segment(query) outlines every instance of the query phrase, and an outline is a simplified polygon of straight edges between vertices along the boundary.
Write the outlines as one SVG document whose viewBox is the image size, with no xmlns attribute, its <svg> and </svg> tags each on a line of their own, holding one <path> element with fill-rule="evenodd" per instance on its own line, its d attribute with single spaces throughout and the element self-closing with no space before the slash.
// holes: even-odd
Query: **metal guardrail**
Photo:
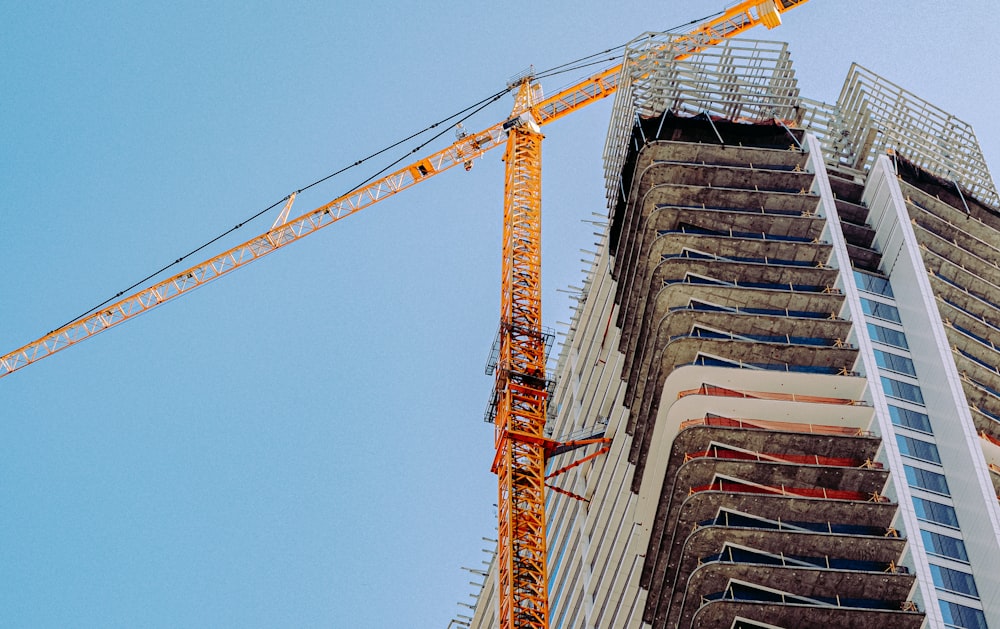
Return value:
<svg viewBox="0 0 1000 629">
<path fill-rule="evenodd" d="M 633 129 L 639 119 L 659 116 L 668 111 L 680 116 L 719 118 L 740 122 L 767 122 L 800 128 L 815 133 L 823 149 L 825 162 L 833 170 L 848 174 L 863 174 L 879 155 L 895 151 L 919 167 L 971 193 L 977 199 L 995 207 L 1000 206 L 1000 198 L 971 125 L 856 63 L 850 69 L 836 103 L 831 104 L 801 97 L 787 43 L 732 39 L 679 61 L 671 55 L 673 35 L 651 32 L 631 42 L 626 50 L 604 152 L 606 187 L 609 202 L 613 208 L 623 193 L 621 182 Z"/>
</svg>

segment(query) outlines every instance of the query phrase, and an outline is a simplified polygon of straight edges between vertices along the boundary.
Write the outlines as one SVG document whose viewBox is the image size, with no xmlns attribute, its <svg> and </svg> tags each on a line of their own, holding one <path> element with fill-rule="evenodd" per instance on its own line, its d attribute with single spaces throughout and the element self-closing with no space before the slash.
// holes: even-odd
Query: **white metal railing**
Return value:
<svg viewBox="0 0 1000 629">
<path fill-rule="evenodd" d="M 659 116 L 668 111 L 681 116 L 707 115 L 740 122 L 783 121 L 814 133 L 820 141 L 828 167 L 845 174 L 864 174 L 878 155 L 893 150 L 930 173 L 955 184 L 987 204 L 1000 207 L 1000 198 L 971 125 L 857 64 L 852 65 L 836 103 L 830 104 L 800 97 L 790 56 L 785 43 L 735 39 L 727 40 L 678 62 L 674 57 L 673 35 L 649 32 L 627 46 L 604 152 L 606 184 L 609 203 L 614 206 L 622 193 L 621 176 L 636 119 Z"/>
</svg>

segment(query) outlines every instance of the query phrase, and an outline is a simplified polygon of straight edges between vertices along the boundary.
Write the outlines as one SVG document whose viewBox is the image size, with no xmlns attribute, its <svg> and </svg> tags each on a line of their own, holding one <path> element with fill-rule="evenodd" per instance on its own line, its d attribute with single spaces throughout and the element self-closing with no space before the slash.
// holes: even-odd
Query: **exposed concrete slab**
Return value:
<svg viewBox="0 0 1000 629">
<path fill-rule="evenodd" d="M 908 214 L 916 224 L 963 250 L 971 252 L 993 266 L 1000 257 L 1000 250 L 995 242 L 991 242 L 990 238 L 994 233 L 978 221 L 970 221 L 967 215 L 961 215 L 957 219 L 955 210 L 951 207 L 944 217 L 916 205 L 913 201 L 919 201 L 928 206 L 934 206 L 936 202 L 916 195 L 907 206 Z"/>
<path fill-rule="evenodd" d="M 759 168 L 768 168 L 788 170 L 804 170 L 808 159 L 808 155 L 800 151 L 781 150 L 765 148 L 730 146 L 723 146 L 716 144 L 709 144 L 656 140 L 645 144 L 643 157 L 651 162 L 663 160 L 697 164 L 702 163 L 733 166 L 755 166 Z M 640 161 L 638 165 L 642 168 L 644 164 Z"/>
<path fill-rule="evenodd" d="M 706 486 L 723 477 L 751 484 L 779 488 L 811 490 L 821 490 L 856 492 L 862 496 L 870 496 L 883 491 L 888 477 L 887 470 L 767 462 L 700 458 L 689 461 L 681 466 L 672 481 L 671 504 L 679 504 L 697 488 Z"/>
<path fill-rule="evenodd" d="M 716 164 L 726 166 L 735 166 L 748 167 L 752 164 L 765 167 L 770 166 L 776 170 L 793 170 L 797 167 L 802 171 L 807 160 L 807 155 L 801 151 L 780 150 L 747 146 L 723 146 L 713 143 L 688 142 L 664 140 L 645 141 L 641 150 L 635 158 L 631 170 L 627 174 L 632 183 L 630 190 L 635 191 L 635 183 L 649 167 L 658 162 L 672 161 L 690 164 Z"/>
<path fill-rule="evenodd" d="M 911 575 L 835 570 L 825 570 L 770 566 L 716 563 L 704 565 L 695 570 L 688 581 L 684 602 L 675 617 L 680 621 L 679 626 L 691 626 L 692 620 L 702 605 L 702 596 L 724 591 L 731 580 L 760 584 L 794 595 L 814 597 L 873 599 L 885 601 L 888 606 L 900 609 L 909 596 L 915 577 Z"/>
<path fill-rule="evenodd" d="M 816 210 L 818 198 L 813 195 L 805 195 L 798 193 L 772 192 L 767 190 L 708 187 L 698 185 L 665 184 L 649 187 L 648 191 L 640 198 L 636 200 L 635 207 L 666 205 L 694 208 L 794 216 L 811 214 Z"/>
<path fill-rule="evenodd" d="M 628 371 L 641 356 L 636 354 L 638 346 L 649 342 L 649 330 L 665 316 L 662 310 L 656 311 L 660 293 L 673 287 L 680 292 L 691 286 L 704 286 L 705 282 L 690 284 L 704 278 L 720 282 L 720 288 L 743 294 L 744 303 L 756 303 L 758 308 L 765 308 L 763 297 L 774 296 L 777 304 L 791 303 L 791 306 L 774 306 L 799 311 L 809 310 L 804 306 L 814 295 L 827 293 L 836 294 L 831 290 L 837 272 L 819 267 L 796 267 L 736 262 L 725 260 L 661 259 L 651 273 L 648 287 L 637 295 L 642 297 L 634 301 L 624 319 L 628 332 L 624 327 L 620 347 L 628 357 L 625 367 Z M 775 292 L 788 292 L 788 297 L 778 297 Z M 813 290 L 792 290 L 803 287 L 818 287 Z"/>
<path fill-rule="evenodd" d="M 833 375 L 709 366 L 689 365 L 677 366 L 668 374 L 657 372 L 656 377 L 662 381 L 654 381 L 646 389 L 656 392 L 655 402 L 644 399 L 635 405 L 637 410 L 630 414 L 634 437 L 628 454 L 642 460 L 642 467 L 637 466 L 632 480 L 632 492 L 638 492 L 643 479 L 646 457 L 651 447 L 653 435 L 658 430 L 673 437 L 681 421 L 701 416 L 704 411 L 715 406 L 735 412 L 735 417 L 775 418 L 780 421 L 807 422 L 808 413 L 823 410 L 814 417 L 829 419 L 839 425 L 857 426 L 857 418 L 870 423 L 871 411 L 870 407 L 811 403 L 806 401 L 741 399 L 725 397 L 690 395 L 678 400 L 678 392 L 697 388 L 706 383 L 737 390 L 772 391 L 783 393 L 845 397 L 854 401 L 861 395 L 866 382 L 863 378 Z M 848 424 L 837 423 L 836 417 L 850 410 L 853 418 Z M 661 451 L 663 445 L 656 445 L 657 457 L 667 457 Z M 845 351 L 815 348 L 815 352 Z M 692 409 L 679 413 L 673 411 L 681 408 Z M 658 412 L 662 403 L 665 412 Z"/>
<path fill-rule="evenodd" d="M 848 254 L 853 265 L 859 268 L 873 271 L 877 271 L 881 262 L 881 255 L 873 250 L 860 247 L 847 242 Z"/>
<path fill-rule="evenodd" d="M 911 197 L 931 212 L 956 222 L 960 219 L 979 222 L 993 230 L 1000 231 L 1000 211 L 983 203 L 968 195 L 960 198 L 951 182 L 943 186 L 940 182 L 932 181 L 933 177 L 923 173 L 915 173 L 910 169 L 901 167 L 901 189 L 905 195 Z"/>
<path fill-rule="evenodd" d="M 970 403 L 970 408 L 971 414 L 977 433 L 985 433 L 994 439 L 1000 441 L 1000 422 L 984 414 L 981 409 Z M 983 443 L 984 454 L 987 454 L 987 461 L 1000 466 L 1000 446 L 996 446 L 995 455 L 992 460 L 988 453 L 987 442 Z"/>
<path fill-rule="evenodd" d="M 850 629 L 869 628 L 920 629 L 924 620 L 924 613 L 917 612 L 870 610 L 773 604 L 742 601 L 713 601 L 698 609 L 687 625 L 682 625 L 683 629 L 731 629 L 734 619 L 738 617 L 791 629 Z"/>
<path fill-rule="evenodd" d="M 988 247 L 977 247 L 973 250 L 963 248 L 927 229 L 919 220 L 914 220 L 917 240 L 921 247 L 941 258 L 972 273 L 995 286 L 1000 284 L 1000 270 L 995 261 L 1000 259 L 1000 251 L 992 250 Z M 981 256 L 988 255 L 991 259 L 986 259 Z"/>
<path fill-rule="evenodd" d="M 874 460 L 882 441 L 876 436 L 853 436 L 757 429 L 709 426 L 691 426 L 679 433 L 673 440 L 668 471 L 668 476 L 686 462 L 689 453 L 706 451 L 713 444 L 725 444 L 752 452 L 765 453 L 778 453 L 788 455 L 813 455 L 825 457 L 854 459 L 859 466 L 867 460 Z"/>
<path fill-rule="evenodd" d="M 982 365 L 960 354 L 953 352 L 955 358 L 955 362 L 960 374 L 966 375 L 977 382 L 995 391 L 1000 391 L 1000 375 L 995 370 L 989 369 Z M 975 342 L 969 341 L 964 341 L 967 346 Z M 983 346 L 976 344 L 979 348 Z"/>
<path fill-rule="evenodd" d="M 663 548 L 669 550 L 669 560 L 662 565 L 672 570 L 679 564 L 678 558 L 683 546 L 679 542 L 695 531 L 703 528 L 701 523 L 715 518 L 722 509 L 787 523 L 804 522 L 872 527 L 883 532 L 880 538 L 902 540 L 888 534 L 898 507 L 894 502 L 839 501 L 800 497 L 763 494 L 731 494 L 700 492 L 685 498 L 677 515 L 677 538 L 671 537 Z M 740 527 L 720 527 L 733 530 Z M 842 535 L 829 534 L 838 539 Z"/>
<path fill-rule="evenodd" d="M 938 273 L 948 280 L 964 288 L 970 293 L 976 296 L 989 296 L 1000 295 L 1000 287 L 984 278 L 951 262 L 949 259 L 939 256 L 925 249 L 921 252 L 925 267 L 931 273 Z"/>
<path fill-rule="evenodd" d="M 957 365 L 959 360 L 969 361 L 968 355 L 989 366 L 984 365 L 970 360 L 975 372 L 991 374 L 995 376 L 1000 375 L 1000 348 L 990 339 L 995 333 L 987 326 L 970 317 L 966 316 L 952 319 L 950 323 L 962 327 L 963 332 L 946 323 L 946 332 L 949 344 L 953 349 Z M 966 331 L 986 340 L 988 345 L 964 332 Z M 955 314 L 954 309 L 950 309 L 949 314 Z"/>
<path fill-rule="evenodd" d="M 737 529 L 725 527 L 710 526 L 700 528 L 690 534 L 684 542 L 677 574 L 681 583 L 702 563 L 703 558 L 720 553 L 727 544 L 743 547 L 771 554 L 815 558 L 829 557 L 833 560 L 872 562 L 885 565 L 878 566 L 878 572 L 888 571 L 890 563 L 897 564 L 905 548 L 906 539 L 881 536 L 844 535 L 753 529 Z"/>
<path fill-rule="evenodd" d="M 697 338 L 686 338 L 672 341 L 662 350 L 658 369 L 651 369 L 642 393 L 642 397 L 633 408 L 635 419 L 634 438 L 630 458 L 636 465 L 637 481 L 645 464 L 649 443 L 649 435 L 652 431 L 651 420 L 656 417 L 664 380 L 677 365 L 691 364 L 701 355 L 717 356 L 750 364 L 775 366 L 779 372 L 787 365 L 795 365 L 827 369 L 830 373 L 849 372 L 857 358 L 857 350 L 852 348 L 819 347 Z"/>
<path fill-rule="evenodd" d="M 645 383 L 653 366 L 659 364 L 659 358 L 673 337 L 689 333 L 696 326 L 716 330 L 723 330 L 740 335 L 786 335 L 788 344 L 800 343 L 800 338 L 827 339 L 833 345 L 838 339 L 846 341 L 852 325 L 848 320 L 828 318 L 824 319 L 786 316 L 688 310 L 671 310 L 661 307 L 658 300 L 656 306 L 648 316 L 647 320 L 658 320 L 653 331 L 639 333 L 643 338 L 637 345 L 636 351 L 638 363 L 629 369 L 627 399 L 631 403 L 635 394 L 641 395 L 643 388 L 639 383 Z M 652 338 L 645 338 L 645 334 L 652 334 Z"/>
<path fill-rule="evenodd" d="M 814 211 L 818 203 L 818 196 L 799 194 L 810 187 L 804 183 L 813 176 L 803 173 L 795 174 L 795 186 L 786 190 L 779 180 L 772 185 L 761 185 L 771 180 L 773 171 L 756 171 L 745 173 L 742 179 L 731 176 L 725 180 L 731 185 L 723 185 L 721 180 L 711 184 L 705 179 L 711 174 L 706 172 L 700 177 L 694 177 L 694 173 L 705 171 L 707 167 L 688 166 L 684 172 L 693 180 L 681 179 L 673 172 L 678 166 L 662 163 L 650 163 L 638 176 L 638 185 L 633 186 L 625 214 L 619 219 L 623 222 L 622 235 L 626 242 L 619 242 L 615 253 L 616 261 L 615 278 L 619 279 L 618 268 L 623 262 L 629 267 L 635 256 L 627 254 L 631 241 L 645 236 L 646 219 L 653 210 L 662 205 L 668 205 L 695 208 L 728 210 L 735 214 L 760 209 L 762 214 L 769 214 L 764 208 L 774 208 L 771 214 L 786 213 L 790 211 Z M 777 189 L 779 194 L 767 193 L 772 189 Z M 782 177 L 780 172 L 773 177 Z M 800 196 L 799 202 L 793 199 Z"/>
<path fill-rule="evenodd" d="M 971 323 L 977 319 L 988 321 L 996 326 L 1000 326 L 1000 311 L 989 303 L 969 293 L 951 285 L 936 277 L 929 277 L 933 292 L 939 301 L 939 310 L 945 318 L 945 308 L 951 307 L 946 304 L 941 303 L 942 298 L 954 304 L 963 311 L 970 313 L 976 316 L 964 320 Z M 961 320 L 958 315 L 950 317 L 954 321 Z M 952 314 L 954 314 L 954 310 L 947 310 Z M 990 326 L 991 331 L 994 326 Z M 991 332 L 991 336 L 996 332 Z"/>
<path fill-rule="evenodd" d="M 841 229 L 847 242 L 861 248 L 870 248 L 874 239 L 875 231 L 869 227 L 865 226 L 858 226 L 850 223 L 842 222 Z"/>
<path fill-rule="evenodd" d="M 855 491 L 866 494 L 882 491 L 889 474 L 882 470 L 851 468 L 837 468 L 829 466 L 798 466 L 790 464 L 776 464 L 705 459 L 696 459 L 681 465 L 674 476 L 665 479 L 660 504 L 647 552 L 647 565 L 651 564 L 649 586 L 650 593 L 660 592 L 666 583 L 670 583 L 677 564 L 677 547 L 691 532 L 693 528 L 680 528 L 679 516 L 684 502 L 702 493 L 717 497 L 739 492 L 714 491 L 691 493 L 692 488 L 706 485 L 719 476 L 739 479 L 763 485 Z M 792 519 L 791 512 L 787 512 L 781 519 Z M 825 500 L 815 497 L 813 503 Z M 752 494 L 756 496 L 770 496 L 767 494 Z M 670 545 L 664 545 L 668 536 Z M 843 502 L 866 502 L 859 500 Z M 827 502 L 838 502 L 827 498 Z"/>
<path fill-rule="evenodd" d="M 649 237 L 648 229 L 670 229 L 680 221 L 671 217 L 676 213 L 687 210 L 687 214 L 680 215 L 682 220 L 692 220 L 698 216 L 697 211 L 706 212 L 704 220 L 726 227 L 751 221 L 756 223 L 745 226 L 744 231 L 759 231 L 767 225 L 777 222 L 774 233 L 798 234 L 811 237 L 818 235 L 822 228 L 823 220 L 812 216 L 818 202 L 817 198 L 809 195 L 767 194 L 770 198 L 778 197 L 783 201 L 782 206 L 796 205 L 794 209 L 759 208 L 757 204 L 765 199 L 746 199 L 738 206 L 736 196 L 766 195 L 752 190 L 736 190 L 672 184 L 664 184 L 651 187 L 629 213 L 629 231 L 625 234 L 616 254 L 615 277 L 619 279 L 620 267 L 634 263 L 636 253 L 629 250 Z M 781 226 L 786 222 L 790 224 L 802 223 L 803 227 L 790 228 Z M 799 197 L 798 203 L 794 203 L 794 197 Z"/>
<path fill-rule="evenodd" d="M 724 494 L 713 492 L 692 495 L 678 489 L 667 491 L 686 461 L 686 454 L 707 450 L 713 442 L 732 445 L 749 451 L 851 458 L 855 459 L 858 466 L 875 457 L 881 441 L 874 437 L 857 437 L 704 426 L 695 426 L 682 431 L 673 439 L 670 457 L 664 477 L 664 483 L 647 550 L 647 569 L 643 571 L 647 581 L 653 565 L 658 565 L 657 572 L 671 571 L 660 555 L 670 548 L 677 549 L 673 541 L 666 547 L 667 537 L 675 537 L 677 532 L 691 531 L 698 523 L 715 516 L 720 505 L 718 498 Z M 753 513 L 762 517 L 787 520 L 797 512 L 792 503 L 802 498 L 763 495 L 757 495 L 761 500 L 741 497 L 738 508 L 745 509 L 749 503 L 753 508 Z M 826 508 L 803 514 L 808 522 L 815 517 L 845 524 L 858 519 L 857 507 L 848 507 L 852 513 Z M 689 502 L 704 509 L 709 495 L 715 498 L 711 512 L 688 510 L 687 522 L 679 522 L 681 512 Z M 887 527 L 892 515 L 884 512 L 882 520 L 870 525 Z M 704 459 L 702 464 L 711 466 L 716 459 Z M 815 501 L 806 500 L 815 507 Z"/>
<path fill-rule="evenodd" d="M 811 187 L 814 174 L 805 172 L 796 172 L 744 167 L 689 164 L 665 161 L 654 161 L 640 176 L 639 199 L 647 192 L 643 187 L 671 183 L 675 184 L 694 185 L 716 188 L 731 188 L 793 193 L 798 192 L 807 193 Z"/>
<path fill-rule="evenodd" d="M 963 379 L 962 384 L 964 393 L 971 407 L 984 409 L 992 415 L 996 416 L 1000 416 L 1000 399 L 984 390 L 977 387 L 972 383 Z M 984 431 L 996 438 L 1000 439 L 1000 427 L 993 420 L 985 421 L 985 418 L 978 418 L 984 421 L 976 421 L 976 428 L 981 431 Z M 977 419 L 977 414 L 974 413 L 972 418 Z"/>
<path fill-rule="evenodd" d="M 656 256 L 672 256 L 683 255 L 685 251 L 697 252 L 727 258 L 752 258 L 754 263 L 764 263 L 778 265 L 792 263 L 820 267 L 826 265 L 829 261 L 830 250 L 828 246 L 816 243 L 709 234 L 691 233 L 665 233 L 653 238 L 647 255 L 649 261 L 655 260 Z"/>
<path fill-rule="evenodd" d="M 739 564 L 718 562 L 704 564 L 693 571 L 688 581 L 686 602 L 693 601 L 695 608 L 700 606 L 702 596 L 724 591 L 731 580 L 735 580 L 762 585 L 793 595 L 820 598 L 839 596 L 843 598 L 866 598 L 901 603 L 906 600 L 915 579 L 913 575 L 881 572 L 817 569 L 802 567 Z"/>
<path fill-rule="evenodd" d="M 655 309 L 660 312 L 665 312 L 672 308 L 687 306 L 692 300 L 705 302 L 729 308 L 773 308 L 792 311 L 796 310 L 819 313 L 827 313 L 833 318 L 841 311 L 844 297 L 841 293 L 807 293 L 768 289 L 743 289 L 730 286 L 706 284 L 701 285 L 685 284 L 672 284 L 660 288 L 656 295 Z"/>
<path fill-rule="evenodd" d="M 946 301 L 939 299 L 937 303 L 939 311 L 947 327 L 950 323 L 960 327 L 981 338 L 989 340 L 996 345 L 997 341 L 991 339 L 1000 337 L 1000 331 L 976 317 Z M 949 332 L 949 340 L 951 344 L 971 353 L 988 362 L 1000 364 L 1000 345 L 995 348 L 991 348 L 956 330 L 951 329 L 955 336 L 960 338 L 952 339 Z M 958 297 L 966 294 L 944 283 L 940 296 L 947 298 L 949 302 L 959 303 Z"/>
<path fill-rule="evenodd" d="M 815 293 L 833 292 L 837 276 L 837 270 L 814 267 L 800 267 L 767 265 L 717 260 L 677 259 L 665 259 L 659 258 L 651 272 L 644 288 L 635 292 L 636 299 L 632 300 L 624 314 L 619 317 L 622 329 L 621 351 L 628 356 L 633 353 L 640 340 L 647 308 L 655 300 L 660 287 L 683 281 L 688 278 L 695 282 L 698 278 L 706 278 L 735 286 L 743 285 L 748 290 L 766 289 L 771 290 L 786 286 L 790 292 Z"/>
<path fill-rule="evenodd" d="M 868 218 L 869 212 L 868 208 L 857 203 L 853 203 L 843 199 L 836 199 L 835 204 L 839 215 L 842 221 L 856 225 L 863 226 L 868 225 Z"/>
<path fill-rule="evenodd" d="M 841 200 L 856 204 L 860 204 L 864 189 L 864 185 L 853 181 L 849 181 L 837 176 L 831 175 L 829 178 L 831 188 L 835 198 Z"/>
<path fill-rule="evenodd" d="M 883 502 L 837 501 L 808 498 L 759 494 L 726 494 L 718 492 L 702 492 L 686 497 L 677 512 L 674 529 L 668 530 L 661 525 L 667 521 L 666 511 L 668 504 L 661 502 L 663 514 L 655 521 L 662 526 L 654 528 L 647 551 L 641 582 L 654 595 L 661 596 L 664 589 L 673 589 L 685 542 L 689 535 L 704 528 L 701 523 L 715 518 L 722 509 L 782 522 L 807 522 L 842 525 L 847 524 L 870 527 L 886 532 L 879 539 L 894 540 L 893 544 L 902 543 L 901 538 L 887 535 L 899 505 Z M 720 527 L 727 531 L 736 532 L 739 527 Z M 844 536 L 829 534 L 839 540 Z M 751 531 L 764 529 L 745 529 Z"/>
<path fill-rule="evenodd" d="M 708 229 L 729 230 L 769 234 L 773 236 L 794 237 L 809 241 L 818 240 L 825 222 L 817 217 L 767 213 L 729 212 L 720 210 L 685 207 L 660 203 L 655 200 L 667 192 L 673 197 L 674 188 L 661 187 L 651 190 L 651 197 L 642 207 L 642 212 L 635 217 L 637 225 L 620 247 L 615 266 L 615 276 L 619 282 L 617 300 L 626 311 L 629 306 L 629 297 L 635 288 L 642 286 L 642 280 L 648 273 L 649 257 L 647 253 L 650 243 L 661 237 L 660 231 L 676 229 L 682 223 L 702 226 Z M 815 205 L 815 200 L 811 200 L 810 205 Z M 646 260 L 645 267 L 640 260 Z"/>
</svg>

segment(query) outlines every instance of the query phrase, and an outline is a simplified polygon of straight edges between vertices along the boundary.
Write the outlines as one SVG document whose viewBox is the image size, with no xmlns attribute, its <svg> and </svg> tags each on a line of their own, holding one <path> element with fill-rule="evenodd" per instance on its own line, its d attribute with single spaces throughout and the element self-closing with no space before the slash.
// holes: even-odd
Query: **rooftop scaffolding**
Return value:
<svg viewBox="0 0 1000 629">
<path fill-rule="evenodd" d="M 881 153 L 898 151 L 917 166 L 952 183 L 980 201 L 995 207 L 1000 206 L 1000 199 L 972 126 L 856 63 L 852 65 L 836 103 L 830 104 L 801 97 L 786 43 L 751 40 L 729 40 L 680 61 L 674 59 L 676 36 L 660 33 L 648 33 L 632 42 L 626 51 L 604 153 L 608 203 L 616 203 L 621 193 L 621 177 L 636 120 L 654 118 L 669 112 L 675 115 L 745 122 L 764 122 L 809 130 L 819 137 L 828 167 L 848 175 L 864 173 Z"/>
</svg>

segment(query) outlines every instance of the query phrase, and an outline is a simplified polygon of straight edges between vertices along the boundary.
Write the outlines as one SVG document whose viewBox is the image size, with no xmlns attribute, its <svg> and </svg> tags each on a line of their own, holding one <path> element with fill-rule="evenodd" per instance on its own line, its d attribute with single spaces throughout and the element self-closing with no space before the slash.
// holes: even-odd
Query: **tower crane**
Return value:
<svg viewBox="0 0 1000 629">
<path fill-rule="evenodd" d="M 511 116 L 476 133 L 464 133 L 451 145 L 297 217 L 287 218 L 295 195 L 290 195 L 274 226 L 266 232 L 153 285 L 136 291 L 0 357 L 0 378 L 138 316 L 340 220 L 462 163 L 467 169 L 475 159 L 504 144 L 505 184 L 500 324 L 493 393 L 496 454 L 491 468 L 498 476 L 498 594 L 500 629 L 548 628 L 548 608 L 544 500 L 546 458 L 554 453 L 606 440 L 594 439 L 563 443 L 546 438 L 544 430 L 547 411 L 546 340 L 541 323 L 541 127 L 616 92 L 624 64 L 618 63 L 544 99 L 532 74 L 521 75 L 507 86 L 516 93 Z M 803 4 L 808 0 L 743 0 L 670 42 L 664 51 L 677 61 L 760 24 L 770 28 L 780 25 L 782 13 Z"/>
</svg>

